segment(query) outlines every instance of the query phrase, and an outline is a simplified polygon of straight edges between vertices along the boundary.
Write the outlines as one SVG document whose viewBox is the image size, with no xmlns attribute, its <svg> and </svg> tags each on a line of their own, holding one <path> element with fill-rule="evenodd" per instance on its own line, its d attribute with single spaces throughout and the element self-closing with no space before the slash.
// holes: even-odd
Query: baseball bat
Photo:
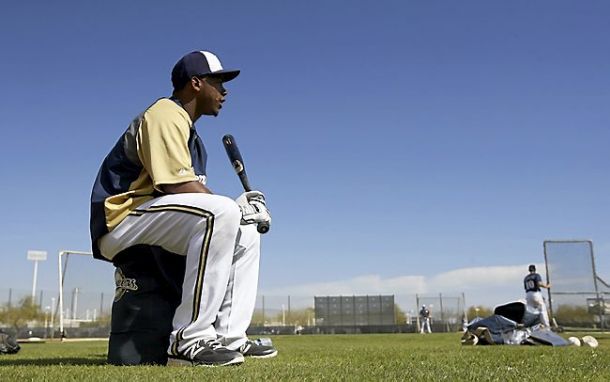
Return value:
<svg viewBox="0 0 610 382">
<path fill-rule="evenodd" d="M 244 161 L 234 138 L 231 134 L 226 134 L 222 139 L 226 151 L 230 161 L 241 182 L 243 187 L 246 192 L 253 191 L 246 172 Z M 260 222 L 257 226 L 257 231 L 262 234 L 269 232 L 270 226 L 268 222 Z"/>
</svg>

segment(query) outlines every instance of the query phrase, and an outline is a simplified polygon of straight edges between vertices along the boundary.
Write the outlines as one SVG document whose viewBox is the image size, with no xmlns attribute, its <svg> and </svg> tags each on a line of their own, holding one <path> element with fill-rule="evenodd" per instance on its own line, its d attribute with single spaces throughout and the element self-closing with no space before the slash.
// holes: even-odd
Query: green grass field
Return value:
<svg viewBox="0 0 610 382">
<path fill-rule="evenodd" d="M 610 334 L 593 334 L 601 344 L 597 349 L 586 347 L 508 346 L 461 346 L 459 334 L 332 335 L 276 336 L 272 338 L 280 354 L 274 359 L 248 359 L 240 366 L 210 368 L 204 367 L 191 367 L 173 368 L 157 366 L 119 367 L 105 365 L 107 341 L 30 344 L 22 344 L 22 349 L 17 355 L 0 355 L 0 381 L 48 380 L 53 381 L 181 381 L 228 380 L 276 381 L 348 380 L 378 381 L 433 380 L 521 381 L 525 380 L 564 381 L 585 380 L 610 381 Z"/>
</svg>

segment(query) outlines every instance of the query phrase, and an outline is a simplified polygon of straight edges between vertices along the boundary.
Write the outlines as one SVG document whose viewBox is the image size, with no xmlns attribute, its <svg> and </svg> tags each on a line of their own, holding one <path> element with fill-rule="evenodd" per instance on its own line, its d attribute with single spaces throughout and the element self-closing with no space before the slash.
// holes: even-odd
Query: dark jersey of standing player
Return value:
<svg viewBox="0 0 610 382">
<path fill-rule="evenodd" d="M 420 316 L 424 318 L 429 318 L 430 316 L 430 311 L 424 306 L 423 305 L 420 311 Z"/>
<path fill-rule="evenodd" d="M 542 281 L 540 274 L 536 273 L 529 273 L 524 279 L 524 287 L 526 292 L 538 292 L 542 289 L 540 289 L 540 284 Z"/>
</svg>

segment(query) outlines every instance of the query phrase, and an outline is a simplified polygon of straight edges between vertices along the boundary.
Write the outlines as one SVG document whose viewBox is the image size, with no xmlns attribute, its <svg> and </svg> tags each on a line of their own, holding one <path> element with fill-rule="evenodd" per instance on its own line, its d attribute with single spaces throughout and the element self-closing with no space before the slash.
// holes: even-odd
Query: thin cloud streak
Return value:
<svg viewBox="0 0 610 382">
<path fill-rule="evenodd" d="M 459 296 L 463 291 L 466 295 L 467 305 L 487 305 L 491 306 L 523 297 L 522 282 L 523 278 L 527 273 L 527 264 L 519 265 L 460 268 L 428 277 L 420 275 L 410 275 L 388 278 L 383 278 L 378 274 L 364 275 L 344 280 L 287 286 L 280 288 L 273 288 L 260 291 L 259 295 L 278 296 L 286 295 L 297 296 L 313 296 L 360 295 L 391 294 L 399 296 L 414 295 L 437 295 L 441 293 L 446 296 Z"/>
</svg>

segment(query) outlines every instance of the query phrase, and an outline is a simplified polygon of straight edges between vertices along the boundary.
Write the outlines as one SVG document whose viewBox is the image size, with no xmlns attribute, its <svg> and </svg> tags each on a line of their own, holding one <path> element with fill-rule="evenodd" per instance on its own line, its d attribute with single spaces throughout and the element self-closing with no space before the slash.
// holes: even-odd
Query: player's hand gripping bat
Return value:
<svg viewBox="0 0 610 382">
<path fill-rule="evenodd" d="M 246 172 L 245 165 L 239 149 L 233 136 L 227 133 L 222 139 L 226 151 L 230 161 L 241 182 L 243 187 L 246 192 L 252 191 Z M 262 234 L 268 232 L 270 228 L 270 224 L 267 222 L 260 222 L 257 226 L 257 231 Z"/>
</svg>

